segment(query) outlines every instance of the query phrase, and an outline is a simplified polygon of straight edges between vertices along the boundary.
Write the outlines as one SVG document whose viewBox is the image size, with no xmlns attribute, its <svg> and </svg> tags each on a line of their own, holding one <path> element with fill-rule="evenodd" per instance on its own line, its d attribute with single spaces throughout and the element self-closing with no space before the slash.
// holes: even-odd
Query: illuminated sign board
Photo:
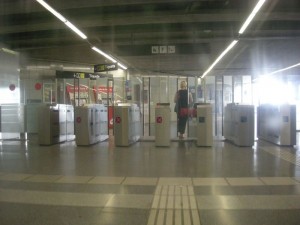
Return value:
<svg viewBox="0 0 300 225">
<path fill-rule="evenodd" d="M 108 78 L 112 76 L 112 75 L 97 74 L 91 73 L 79 72 L 61 71 L 56 71 L 56 78 L 69 79 L 83 79 L 87 78 L 93 80 L 100 78 L 104 78 L 106 77 Z"/>
<path fill-rule="evenodd" d="M 94 72 L 102 72 L 111 71 L 118 70 L 118 64 L 116 63 L 111 63 L 109 64 L 99 64 L 94 66 Z"/>
</svg>

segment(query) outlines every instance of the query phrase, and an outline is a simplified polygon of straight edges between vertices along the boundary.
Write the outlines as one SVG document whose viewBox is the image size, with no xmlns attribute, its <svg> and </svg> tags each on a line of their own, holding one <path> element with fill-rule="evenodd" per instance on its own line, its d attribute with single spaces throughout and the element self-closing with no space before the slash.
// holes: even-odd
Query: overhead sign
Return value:
<svg viewBox="0 0 300 225">
<path fill-rule="evenodd" d="M 118 64 L 116 63 L 111 63 L 109 64 L 99 64 L 94 66 L 94 72 L 104 72 L 109 71 L 118 70 Z"/>
<path fill-rule="evenodd" d="M 80 79 L 89 78 L 89 75 L 86 73 L 82 72 L 78 72 L 62 71 L 56 71 L 56 78 L 65 78 L 63 79 L 75 78 Z"/>
<path fill-rule="evenodd" d="M 83 79 L 87 78 L 93 80 L 100 78 L 110 77 L 110 76 L 102 74 L 87 73 L 83 72 L 79 72 L 63 71 L 56 71 L 56 78 L 69 79 L 74 79 L 72 78 L 79 79 Z"/>
</svg>

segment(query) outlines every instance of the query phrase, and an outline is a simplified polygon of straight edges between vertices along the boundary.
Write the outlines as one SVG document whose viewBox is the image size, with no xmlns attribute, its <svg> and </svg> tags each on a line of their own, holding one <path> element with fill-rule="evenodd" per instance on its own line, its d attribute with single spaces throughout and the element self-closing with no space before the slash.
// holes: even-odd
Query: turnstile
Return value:
<svg viewBox="0 0 300 225">
<path fill-rule="evenodd" d="M 296 106 L 287 104 L 279 105 L 263 104 L 258 107 L 257 111 L 257 134 L 259 139 L 263 139 L 278 145 L 289 146 L 296 145 Z"/>
<path fill-rule="evenodd" d="M 236 145 L 241 146 L 253 146 L 254 144 L 254 106 L 252 105 L 238 105 L 235 107 L 234 116 L 234 122 L 235 126 L 234 131 L 234 137 L 233 141 Z"/>
<path fill-rule="evenodd" d="M 66 140 L 74 140 L 75 138 L 75 133 L 74 135 L 75 130 L 74 125 L 74 107 L 71 105 L 65 105 L 63 112 L 65 115 L 65 130 L 63 127 L 63 132 L 61 132 L 61 135 L 66 135 Z"/>
<path fill-rule="evenodd" d="M 158 103 L 155 109 L 155 145 L 158 146 L 170 146 L 170 103 Z"/>
<path fill-rule="evenodd" d="M 78 145 L 90 145 L 108 139 L 107 107 L 101 104 L 90 104 L 92 105 L 78 106 L 75 109 L 75 117 L 76 125 L 75 124 L 76 143 Z"/>
<path fill-rule="evenodd" d="M 213 144 L 213 139 L 212 120 L 212 106 L 209 104 L 199 104 L 201 105 L 197 105 L 197 127 L 196 131 L 197 137 L 197 146 L 212 146 Z"/>
<path fill-rule="evenodd" d="M 254 142 L 254 105 L 248 105 L 231 103 L 225 107 L 224 120 L 224 137 L 228 140 L 239 146 L 253 146 Z"/>
<path fill-rule="evenodd" d="M 74 130 L 72 125 L 69 124 L 74 123 L 72 120 L 73 117 L 68 114 L 73 110 L 73 106 L 69 105 L 59 104 L 52 104 L 50 105 L 41 105 L 38 110 L 38 127 L 39 145 L 50 145 L 62 142 L 67 140 L 67 135 L 74 135 Z M 67 120 L 68 117 L 68 122 Z"/>
<path fill-rule="evenodd" d="M 139 107 L 135 104 L 120 104 L 114 107 L 114 133 L 115 145 L 118 146 L 128 146 L 133 143 L 139 140 L 140 138 L 140 131 L 141 127 L 140 120 L 140 114 Z"/>
</svg>

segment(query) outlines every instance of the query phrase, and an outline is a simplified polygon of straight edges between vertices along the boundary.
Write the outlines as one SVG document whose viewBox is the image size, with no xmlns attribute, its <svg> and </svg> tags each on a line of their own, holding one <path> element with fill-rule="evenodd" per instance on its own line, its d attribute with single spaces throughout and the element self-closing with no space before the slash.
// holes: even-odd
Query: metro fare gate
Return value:
<svg viewBox="0 0 300 225">
<path fill-rule="evenodd" d="M 118 146 L 128 146 L 136 142 L 140 139 L 141 126 L 140 117 L 140 111 L 139 107 L 135 104 L 127 104 L 123 103 L 125 104 L 120 104 L 116 106 L 114 106 L 114 137 L 115 145 Z"/>
</svg>

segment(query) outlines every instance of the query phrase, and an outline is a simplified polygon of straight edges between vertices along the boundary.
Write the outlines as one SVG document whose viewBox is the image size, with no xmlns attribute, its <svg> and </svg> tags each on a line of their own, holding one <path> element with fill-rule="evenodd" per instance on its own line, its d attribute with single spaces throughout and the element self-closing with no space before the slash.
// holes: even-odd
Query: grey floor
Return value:
<svg viewBox="0 0 300 225">
<path fill-rule="evenodd" d="M 170 147 L 156 147 L 152 141 L 138 142 L 128 147 L 116 147 L 112 137 L 107 141 L 86 147 L 79 147 L 72 141 L 51 146 L 41 146 L 33 139 L 27 142 L 17 141 L 3 141 L 0 145 L 0 225 L 42 225 L 94 225 L 98 224 L 113 225 L 200 225 L 249 225 L 300 224 L 300 159 L 299 146 L 289 147 L 280 147 L 264 141 L 257 141 L 253 147 L 239 147 L 223 141 L 214 141 L 213 147 L 196 147 L 194 142 L 173 141 Z"/>
</svg>

